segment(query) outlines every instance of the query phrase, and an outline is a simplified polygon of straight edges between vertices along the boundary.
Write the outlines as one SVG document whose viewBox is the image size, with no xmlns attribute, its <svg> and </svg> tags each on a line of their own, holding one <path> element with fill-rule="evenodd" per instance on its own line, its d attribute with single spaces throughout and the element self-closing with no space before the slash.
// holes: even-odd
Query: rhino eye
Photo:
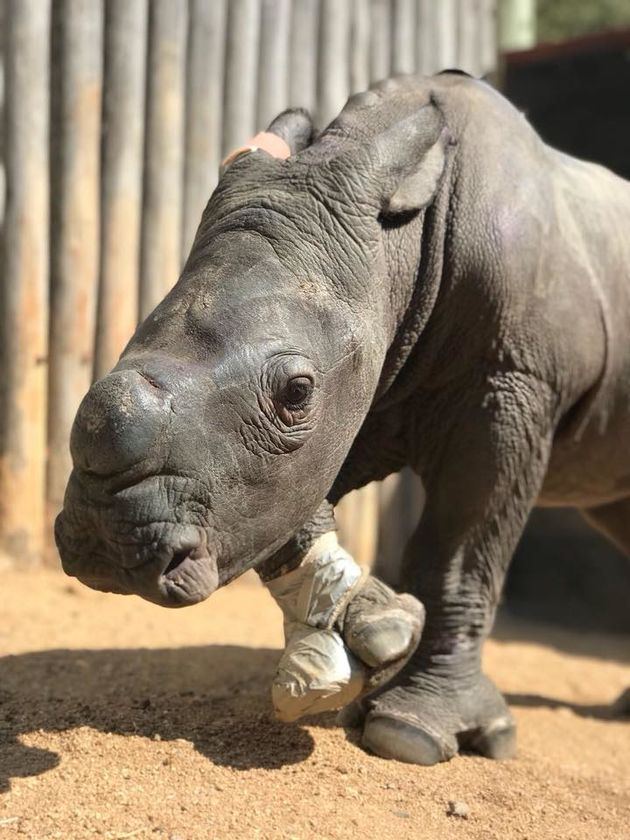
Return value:
<svg viewBox="0 0 630 840">
<path fill-rule="evenodd" d="M 282 398 L 285 405 L 292 410 L 297 410 L 304 407 L 310 396 L 313 390 L 313 382 L 309 377 L 303 376 L 298 376 L 290 379 L 283 390 Z"/>
</svg>

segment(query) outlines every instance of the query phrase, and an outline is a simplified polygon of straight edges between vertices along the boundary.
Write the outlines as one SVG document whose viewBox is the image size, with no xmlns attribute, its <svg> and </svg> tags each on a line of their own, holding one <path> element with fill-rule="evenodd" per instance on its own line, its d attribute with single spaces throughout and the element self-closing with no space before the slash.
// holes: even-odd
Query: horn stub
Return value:
<svg viewBox="0 0 630 840">
<path fill-rule="evenodd" d="M 309 146 L 313 141 L 315 132 L 312 120 L 308 112 L 301 108 L 287 109 L 276 117 L 269 126 L 267 131 L 278 136 L 286 142 L 291 150 L 291 155 L 296 154 Z"/>
</svg>

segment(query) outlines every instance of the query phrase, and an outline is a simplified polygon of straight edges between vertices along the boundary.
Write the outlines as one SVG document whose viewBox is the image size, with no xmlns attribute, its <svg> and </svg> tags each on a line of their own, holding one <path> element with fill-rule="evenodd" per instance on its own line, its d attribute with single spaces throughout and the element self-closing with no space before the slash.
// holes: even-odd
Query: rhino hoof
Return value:
<svg viewBox="0 0 630 840">
<path fill-rule="evenodd" d="M 394 717 L 377 714 L 368 716 L 366 721 L 362 739 L 362 746 L 380 757 L 421 765 L 430 766 L 449 759 L 457 752 L 457 746 L 455 741 L 451 744 L 444 742 L 420 728 Z"/>
<path fill-rule="evenodd" d="M 362 742 L 367 749 L 383 757 L 423 765 L 430 765 L 449 760 L 461 750 L 473 752 L 497 760 L 505 760 L 514 756 L 516 745 L 516 726 L 504 699 L 490 680 L 481 673 L 473 679 L 460 680 L 453 674 L 447 679 L 430 673 L 425 666 L 413 674 L 406 673 L 398 684 L 388 687 L 366 701 L 369 708 L 365 723 Z"/>
</svg>

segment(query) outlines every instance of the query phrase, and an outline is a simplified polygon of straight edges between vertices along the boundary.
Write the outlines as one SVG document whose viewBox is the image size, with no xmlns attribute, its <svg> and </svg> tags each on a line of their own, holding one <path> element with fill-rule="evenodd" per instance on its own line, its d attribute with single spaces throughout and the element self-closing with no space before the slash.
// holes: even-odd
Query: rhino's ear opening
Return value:
<svg viewBox="0 0 630 840">
<path fill-rule="evenodd" d="M 268 127 L 267 131 L 276 135 L 286 142 L 291 151 L 291 155 L 295 155 L 311 145 L 314 139 L 315 131 L 310 114 L 303 108 L 293 108 L 286 110 L 277 116 Z"/>
<path fill-rule="evenodd" d="M 378 140 L 380 163 L 378 167 L 382 185 L 381 200 L 381 211 L 384 216 L 404 214 L 423 209 L 432 201 L 437 191 L 446 161 L 446 147 L 449 141 L 449 136 L 440 111 L 432 104 L 422 108 L 417 112 L 396 125 Z"/>
</svg>

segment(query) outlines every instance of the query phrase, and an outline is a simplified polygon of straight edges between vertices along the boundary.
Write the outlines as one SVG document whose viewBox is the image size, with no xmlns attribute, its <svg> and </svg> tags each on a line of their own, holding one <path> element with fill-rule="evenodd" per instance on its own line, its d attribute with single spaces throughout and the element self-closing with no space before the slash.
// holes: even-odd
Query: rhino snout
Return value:
<svg viewBox="0 0 630 840">
<path fill-rule="evenodd" d="M 70 447 L 75 466 L 84 471 L 101 476 L 115 475 L 147 460 L 159 458 L 164 455 L 166 433 L 169 425 L 171 412 L 171 394 L 136 370 L 123 370 L 114 372 L 95 383 L 82 401 L 72 429 Z"/>
<path fill-rule="evenodd" d="M 88 539 L 64 511 L 57 518 L 55 525 L 55 536 L 64 571 L 93 589 L 124 594 L 133 593 L 162 606 L 179 607 L 194 604 L 206 599 L 219 585 L 218 561 L 209 548 L 205 530 L 190 524 L 182 525 L 161 523 L 147 526 L 136 534 L 138 542 L 125 540 L 109 547 L 102 539 L 94 539 L 93 533 Z"/>
</svg>

